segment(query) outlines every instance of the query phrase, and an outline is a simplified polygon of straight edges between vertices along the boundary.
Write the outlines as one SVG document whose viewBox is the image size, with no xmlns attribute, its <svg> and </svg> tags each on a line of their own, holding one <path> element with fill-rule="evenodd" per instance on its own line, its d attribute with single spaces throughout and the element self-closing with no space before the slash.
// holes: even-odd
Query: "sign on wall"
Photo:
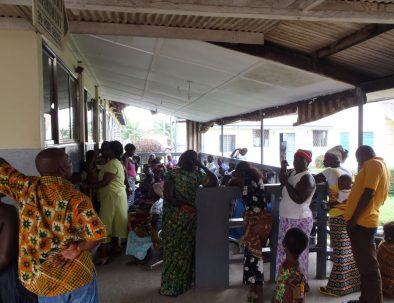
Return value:
<svg viewBox="0 0 394 303">
<path fill-rule="evenodd" d="M 69 30 L 64 0 L 32 0 L 32 6 L 33 24 L 39 32 L 56 45 L 58 48 L 63 49 L 65 43 L 65 39 L 67 35 Z"/>
</svg>

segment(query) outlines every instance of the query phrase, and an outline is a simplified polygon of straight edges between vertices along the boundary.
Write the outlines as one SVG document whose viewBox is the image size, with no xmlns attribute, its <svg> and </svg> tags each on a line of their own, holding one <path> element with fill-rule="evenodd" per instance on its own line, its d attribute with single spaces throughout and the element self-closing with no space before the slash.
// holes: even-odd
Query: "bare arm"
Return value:
<svg viewBox="0 0 394 303">
<path fill-rule="evenodd" d="M 375 192 L 374 190 L 369 188 L 365 188 L 363 193 L 362 194 L 355 210 L 351 218 L 348 223 L 348 228 L 353 229 L 356 225 L 358 219 L 372 200 L 373 196 L 374 196 Z"/>
<path fill-rule="evenodd" d="M 200 168 L 205 172 L 209 179 L 208 183 L 203 186 L 207 187 L 216 187 L 218 184 L 218 180 L 216 175 L 210 170 L 207 167 L 200 164 L 199 167 Z"/>
<path fill-rule="evenodd" d="M 321 173 L 320 173 L 316 175 L 313 175 L 314 179 L 315 179 L 316 183 L 321 183 L 326 182 L 326 177 Z"/>
<path fill-rule="evenodd" d="M 284 181 L 284 185 L 286 188 L 288 192 L 290 197 L 295 203 L 300 204 L 304 203 L 307 198 L 311 195 L 315 187 L 315 182 L 312 176 L 308 174 L 304 176 L 303 176 L 299 182 L 297 183 L 295 187 L 291 186 L 287 179 L 283 180 Z"/>
<path fill-rule="evenodd" d="M 237 156 L 235 154 L 237 153 L 238 155 L 239 151 L 239 148 L 236 149 L 231 153 L 230 158 L 233 158 Z"/>
<path fill-rule="evenodd" d="M 93 185 L 96 188 L 100 188 L 104 187 L 108 185 L 115 179 L 116 176 L 117 175 L 109 172 L 105 172 L 102 180 Z"/>
</svg>

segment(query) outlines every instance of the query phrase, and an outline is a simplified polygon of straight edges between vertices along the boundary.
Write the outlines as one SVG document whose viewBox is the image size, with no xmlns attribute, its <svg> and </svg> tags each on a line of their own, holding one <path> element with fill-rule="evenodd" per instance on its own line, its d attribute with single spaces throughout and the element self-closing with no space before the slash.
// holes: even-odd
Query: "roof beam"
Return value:
<svg viewBox="0 0 394 303">
<path fill-rule="evenodd" d="M 69 22 L 70 32 L 76 34 L 110 35 L 132 36 L 176 39 L 195 40 L 218 42 L 257 44 L 264 44 L 264 34 L 258 33 L 241 32 L 220 30 L 211 30 L 187 28 L 181 28 L 158 26 L 123 24 L 91 22 L 73 21 Z M 0 29 L 28 30 L 32 30 L 33 28 L 29 22 L 22 18 L 12 18 L 0 17 Z"/>
<path fill-rule="evenodd" d="M 376 2 L 369 2 L 368 5 L 360 1 L 353 1 L 333 0 L 320 3 L 317 9 L 306 11 L 301 10 L 297 7 L 280 7 L 271 0 L 252 0 L 234 1 L 212 0 L 208 1 L 204 0 L 169 0 L 165 1 L 159 0 L 152 0 L 148 1 L 144 0 L 123 1 L 115 0 L 65 0 L 66 7 L 70 9 L 142 13 L 169 14 L 205 16 L 227 17 L 244 18 L 252 18 L 286 20 L 322 21 L 337 22 L 380 23 L 385 23 L 389 24 L 394 23 L 394 4 L 388 3 L 383 5 Z M 25 5 L 31 5 L 31 0 L 0 0 L 0 4 Z M 317 0 L 311 2 L 307 8 L 312 6 L 321 1 Z"/>
<path fill-rule="evenodd" d="M 355 32 L 335 42 L 328 46 L 322 48 L 314 52 L 312 56 L 317 57 L 315 58 L 319 59 L 325 58 L 339 52 L 356 45 L 366 41 L 386 32 L 394 29 L 394 25 L 378 24 L 372 24 L 366 26 Z"/>
<path fill-rule="evenodd" d="M 383 90 L 390 89 L 394 88 L 394 75 L 393 75 L 379 79 L 363 83 L 359 85 L 363 90 L 365 93 L 369 93 Z"/>
<path fill-rule="evenodd" d="M 79 34 L 110 35 L 133 36 L 145 37 L 166 38 L 193 40 L 210 41 L 235 43 L 258 44 L 264 44 L 264 35 L 261 33 L 241 32 L 237 31 L 215 30 L 188 28 L 184 28 L 160 26 L 126 24 L 107 23 L 71 21 L 69 26 L 72 33 Z"/>
<path fill-rule="evenodd" d="M 266 41 L 265 45 L 261 46 L 255 45 L 237 44 L 215 43 L 213 44 L 233 50 L 270 60 L 286 65 L 334 79 L 335 80 L 355 85 L 365 82 L 374 80 L 373 78 L 353 71 L 339 64 L 333 62 L 329 62 L 324 60 L 318 61 L 311 57 L 302 53 L 289 49 L 283 47 Z"/>
</svg>

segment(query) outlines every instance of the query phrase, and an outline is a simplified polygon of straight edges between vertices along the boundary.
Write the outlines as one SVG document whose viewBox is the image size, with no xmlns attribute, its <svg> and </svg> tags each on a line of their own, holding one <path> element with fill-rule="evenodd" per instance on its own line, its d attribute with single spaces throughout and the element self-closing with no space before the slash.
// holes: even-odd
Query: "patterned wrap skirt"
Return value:
<svg viewBox="0 0 394 303">
<path fill-rule="evenodd" d="M 246 211 L 244 214 L 244 226 L 245 234 L 243 239 L 243 243 L 245 246 L 244 260 L 243 283 L 246 284 L 251 284 L 262 285 L 264 281 L 263 265 L 262 250 L 271 232 L 272 226 L 272 215 L 262 210 L 260 212 L 250 211 Z"/>
<path fill-rule="evenodd" d="M 329 221 L 331 245 L 333 250 L 332 257 L 333 265 L 326 288 L 327 291 L 338 296 L 343 296 L 360 290 L 360 275 L 355 262 L 352 251 L 350 240 L 346 228 L 346 222 L 342 216 L 330 217 Z"/>
<path fill-rule="evenodd" d="M 383 240 L 380 244 L 378 248 L 377 254 L 377 258 L 380 265 L 381 274 L 382 280 L 382 286 L 384 294 L 394 298 L 394 243 L 390 243 Z"/>
<path fill-rule="evenodd" d="M 194 280 L 194 265 L 195 243 L 195 237 L 197 221 L 196 210 L 192 207 L 184 207 L 178 208 L 165 203 L 164 208 L 162 237 L 163 257 L 163 262 L 161 283 L 160 294 L 175 297 L 185 292 L 191 287 Z"/>
</svg>

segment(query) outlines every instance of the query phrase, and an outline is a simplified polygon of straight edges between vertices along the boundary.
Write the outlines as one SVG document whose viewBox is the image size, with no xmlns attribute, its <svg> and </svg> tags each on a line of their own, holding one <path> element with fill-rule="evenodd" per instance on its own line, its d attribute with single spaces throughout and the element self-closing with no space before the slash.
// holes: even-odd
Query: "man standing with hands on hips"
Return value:
<svg viewBox="0 0 394 303">
<path fill-rule="evenodd" d="M 348 198 L 344 216 L 347 223 L 347 228 L 355 261 L 360 273 L 361 279 L 361 295 L 359 300 L 353 300 L 348 302 L 373 303 L 379 303 L 383 302 L 382 295 L 382 285 L 374 238 L 379 222 L 379 209 L 383 204 L 387 197 L 390 183 L 390 173 L 383 159 L 377 156 L 371 146 L 363 145 L 357 149 L 356 154 L 357 161 L 359 165 L 359 171 L 357 175 Z"/>
</svg>

